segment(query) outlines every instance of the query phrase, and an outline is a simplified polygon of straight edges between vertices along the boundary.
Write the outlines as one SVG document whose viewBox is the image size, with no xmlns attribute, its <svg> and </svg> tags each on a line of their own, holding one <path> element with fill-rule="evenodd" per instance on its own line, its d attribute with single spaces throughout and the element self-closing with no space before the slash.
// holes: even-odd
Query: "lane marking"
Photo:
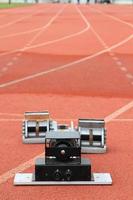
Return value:
<svg viewBox="0 0 133 200">
<path fill-rule="evenodd" d="M 28 161 L 27 161 L 22 164 L 21 164 L 15 168 L 12 169 L 5 173 L 0 176 L 0 184 L 4 183 L 5 182 L 9 179 L 15 175 L 15 173 L 23 171 L 26 169 L 31 167 L 34 163 L 36 159 L 43 156 L 45 154 L 43 153 L 42 153 L 38 155 Z"/>
<path fill-rule="evenodd" d="M 78 60 L 72 62 L 61 66 L 56 67 L 50 70 L 48 70 L 27 76 L 23 78 L 18 79 L 8 82 L 1 84 L 0 87 L 1 88 L 16 84 L 17 83 L 32 79 L 37 77 L 45 75 L 49 73 L 58 71 L 69 67 L 73 65 L 78 64 L 87 60 L 91 59 L 111 50 L 120 46 L 123 44 L 124 44 L 128 41 L 133 38 L 133 34 L 131 35 L 127 38 L 116 44 L 111 46 L 111 47 L 108 48 L 98 52 L 90 56 L 88 56 Z M 76 7 L 79 11 L 80 15 L 82 15 L 82 18 L 85 19 L 86 22 L 88 22 L 84 15 L 82 14 L 80 10 Z M 34 47 L 29 47 L 32 48 Z M 35 46 L 37 46 L 36 44 Z"/>
<path fill-rule="evenodd" d="M 10 61 L 10 62 L 5 65 L 9 66 L 12 66 L 13 64 L 14 63 Z"/>
<path fill-rule="evenodd" d="M 120 68 L 121 70 L 126 72 L 127 70 L 127 68 L 126 67 L 122 67 Z"/>
<path fill-rule="evenodd" d="M 120 60 L 116 62 L 118 64 L 116 65 L 122 66 L 123 65 L 121 61 Z"/>
<path fill-rule="evenodd" d="M 113 119 L 124 113 L 130 109 L 133 108 L 133 101 L 130 102 L 124 106 L 120 108 L 111 114 L 109 116 L 105 117 L 105 122 L 109 122 Z"/>
<path fill-rule="evenodd" d="M 21 172 L 34 165 L 35 159 L 39 158 L 40 157 L 44 156 L 44 153 L 41 154 L 34 157 L 28 161 L 23 163 L 16 167 L 6 172 L 1 175 L 0 176 L 0 184 L 2 184 L 9 180 L 10 178 L 14 177 L 15 174 L 19 172 Z M 127 111 L 131 108 L 133 107 L 133 101 L 130 102 L 122 107 L 115 111 L 111 114 L 106 117 L 105 118 L 105 122 L 109 122 L 121 114 L 122 114 Z"/>
<path fill-rule="evenodd" d="M 93 58 L 93 56 L 89 56 L 88 58 L 88 56 L 84 58 L 73 62 L 71 63 L 66 64 L 65 66 L 61 66 L 48 71 L 45 71 L 40 73 L 34 74 L 30 76 L 19 79 L 9 82 L 5 83 L 6 84 L 1 84 L 0 87 L 4 87 L 10 85 L 15 84 L 22 81 L 31 79 L 36 77 L 41 76 L 48 73 L 60 70 L 61 69 L 63 69 L 70 66 L 71 65 L 73 65 L 87 60 Z M 111 48 L 107 48 L 107 51 L 103 50 L 95 54 L 94 53 L 94 57 L 95 57 L 102 54 L 103 53 L 104 53 L 111 50 L 112 48 L 116 48 L 114 44 Z M 117 43 L 117 47 L 121 45 L 122 45 L 123 42 L 125 43 L 125 41 L 122 41 L 119 43 Z M 131 35 L 126 42 L 133 38 L 132 36 L 133 36 L 133 35 L 132 35 Z M 32 48 L 34 47 L 29 47 Z"/>
<path fill-rule="evenodd" d="M 133 79 L 133 75 L 129 73 L 126 74 L 127 78 L 132 79 Z"/>
<path fill-rule="evenodd" d="M 54 44 L 58 42 L 66 40 L 71 38 L 76 37 L 86 32 L 87 32 L 90 27 L 90 24 L 89 23 L 85 18 L 79 9 L 76 7 L 76 8 L 79 13 L 81 17 L 84 21 L 86 25 L 86 27 L 82 29 L 82 30 L 72 34 L 70 34 L 66 36 L 64 36 L 54 40 L 50 40 L 46 42 L 41 43 L 27 47 L 25 47 L 17 49 L 2 53 L 0 53 L 0 57 L 3 56 L 5 56 L 11 54 L 19 52 L 17 51 L 23 52 L 30 49 L 33 49 L 46 46 L 49 45 Z"/>
<path fill-rule="evenodd" d="M 119 61 L 119 58 L 115 56 L 112 58 L 116 61 Z"/>
<path fill-rule="evenodd" d="M 96 36 L 100 42 L 102 44 L 100 45 L 104 45 L 102 46 L 108 49 L 109 47 L 108 46 L 102 38 L 94 29 L 91 24 L 91 28 L 93 32 Z M 115 60 L 115 61 L 118 66 L 122 66 L 123 64 L 118 57 L 114 56 L 113 57 L 111 56 L 112 59 Z M 125 75 L 130 79 L 133 78 L 132 74 L 129 73 Z"/>
<path fill-rule="evenodd" d="M 31 30 L 19 32 L 18 33 L 14 33 L 2 36 L 0 36 L 0 39 L 8 38 L 17 36 L 22 35 L 33 33 L 40 30 L 41 28 L 42 30 L 42 26 L 39 27 Z M 49 10 L 52 9 L 53 6 L 51 6 L 51 7 L 46 9 L 44 13 Z M 34 14 L 40 13 L 42 12 L 38 12 Z M 42 11 L 43 11 L 43 10 L 42 9 Z"/>
<path fill-rule="evenodd" d="M 55 13 L 57 14 L 53 16 L 50 20 L 37 34 L 27 43 L 23 49 L 24 52 L 26 47 L 27 49 L 28 47 L 29 46 L 41 35 L 43 31 L 49 27 L 55 20 L 63 11 L 65 9 L 66 5 L 64 6 L 62 6 L 64 7 L 60 9 L 59 12 Z"/>
<path fill-rule="evenodd" d="M 49 25 L 50 27 L 51 23 L 53 23 L 54 20 L 59 16 L 66 6 L 67 5 L 63 6 L 64 7 L 60 9 L 50 20 L 43 28 L 43 29 L 40 29 L 42 30 L 38 33 L 31 39 L 29 41 L 24 47 L 27 47 L 25 46 L 29 45 L 37 39 L 38 36 L 39 38 L 39 34 L 40 35 L 43 30 L 44 32 L 44 29 L 46 29 Z M 17 56 L 11 59 L 14 61 L 19 57 L 22 56 L 22 52 L 18 52 L 20 53 L 17 53 Z M 11 61 L 5 65 L 10 66 L 11 66 L 15 63 Z"/>
<path fill-rule="evenodd" d="M 107 16 L 115 20 L 116 21 L 121 22 L 123 24 L 127 25 L 132 28 L 133 28 L 133 24 L 130 23 L 120 19 L 109 14 L 106 14 L 105 12 L 95 8 L 90 8 L 102 14 L 103 15 Z"/>
<path fill-rule="evenodd" d="M 33 12 L 33 13 L 27 16 L 19 18 L 20 19 L 15 20 L 3 25 L 0 25 L 0 29 L 7 27 L 22 21 L 31 17 L 33 17 L 34 13 L 35 14 L 41 13 L 42 12 L 42 9 L 41 9 L 38 11 L 36 7 L 35 9 L 30 10 Z M 41 12 L 40 12 L 40 11 L 41 11 Z"/>
<path fill-rule="evenodd" d="M 58 66 L 49 70 L 44 71 L 37 73 L 27 76 L 26 76 L 22 78 L 11 81 L 4 83 L 0 84 L 0 88 L 3 88 L 9 86 L 25 81 L 29 80 L 42 76 L 47 75 L 47 74 L 59 71 L 73 66 L 74 65 L 79 64 L 85 61 L 87 61 L 98 56 L 103 54 L 120 46 L 131 40 L 133 37 L 133 35 L 130 35 L 129 37 L 116 44 L 112 46 L 107 49 L 102 50 L 90 56 L 87 56 L 78 60 L 76 60 L 72 62 L 68 63 L 64 65 Z"/>
</svg>

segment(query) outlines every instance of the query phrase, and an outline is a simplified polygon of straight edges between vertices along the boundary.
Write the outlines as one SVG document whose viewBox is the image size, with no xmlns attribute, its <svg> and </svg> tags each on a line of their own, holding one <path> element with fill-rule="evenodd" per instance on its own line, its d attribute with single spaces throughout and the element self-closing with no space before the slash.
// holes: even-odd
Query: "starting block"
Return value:
<svg viewBox="0 0 133 200">
<path fill-rule="evenodd" d="M 45 136 L 47 132 L 56 131 L 68 132 L 69 131 L 77 131 L 80 133 L 81 137 L 81 152 L 84 153 L 105 153 L 107 148 L 106 145 L 106 136 L 105 121 L 102 119 L 79 119 L 78 122 L 78 127 L 74 127 L 74 123 L 72 122 L 71 121 L 70 126 L 68 126 L 64 124 L 59 124 L 54 120 L 50 119 L 50 116 L 48 111 L 45 111 L 41 112 L 25 112 L 24 117 L 22 128 L 22 139 L 23 143 L 45 143 Z"/>
</svg>

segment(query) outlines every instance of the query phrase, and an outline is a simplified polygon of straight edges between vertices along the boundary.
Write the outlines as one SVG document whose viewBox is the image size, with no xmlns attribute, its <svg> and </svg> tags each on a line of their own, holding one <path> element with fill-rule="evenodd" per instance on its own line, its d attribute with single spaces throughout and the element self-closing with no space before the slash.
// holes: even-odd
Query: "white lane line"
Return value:
<svg viewBox="0 0 133 200">
<path fill-rule="evenodd" d="M 65 9 L 66 5 L 64 6 L 63 7 L 63 8 L 59 10 L 60 11 L 56 13 L 58 14 L 54 15 L 54 17 L 52 17 L 48 23 L 43 27 L 42 28 L 31 40 L 27 43 L 23 49 L 23 51 L 25 51 L 25 47 L 26 48 L 32 44 L 34 42 L 35 42 L 36 39 L 41 35 L 43 31 L 49 27 L 55 20 L 63 11 Z"/>
<path fill-rule="evenodd" d="M 0 35 L 0 39 L 8 38 L 13 37 L 14 37 L 27 34 L 33 33 L 38 31 L 42 29 L 44 27 L 41 26 L 35 29 L 30 30 L 17 33 L 7 35 L 1 36 Z"/>
<path fill-rule="evenodd" d="M 33 33 L 38 31 L 42 29 L 44 27 L 41 26 L 39 27 L 31 30 L 19 32 L 18 33 L 14 33 L 6 35 L 0 36 L 0 39 L 8 38 L 22 35 Z M 45 9 L 45 11 L 46 11 L 46 10 Z"/>
<path fill-rule="evenodd" d="M 111 58 L 113 58 L 113 60 L 118 61 L 119 61 L 119 58 L 115 56 Z"/>
<path fill-rule="evenodd" d="M 94 29 L 91 24 L 91 28 L 93 32 L 96 36 L 100 42 L 104 47 L 108 49 L 108 46 L 107 45 L 101 37 Z M 118 57 L 114 56 L 113 57 L 111 56 L 112 59 L 115 60 L 115 61 L 118 66 L 122 66 L 123 64 Z M 129 73 L 125 75 L 130 79 L 133 78 L 132 74 Z"/>
<path fill-rule="evenodd" d="M 44 156 L 44 153 L 42 153 L 38 155 L 31 159 L 27 161 L 22 164 L 21 164 L 15 168 L 12 169 L 5 173 L 0 176 L 0 184 L 4 183 L 5 182 L 9 179 L 15 175 L 15 173 L 23 171 L 26 169 L 31 167 L 34 163 L 37 158 Z"/>
<path fill-rule="evenodd" d="M 129 73 L 126 74 L 127 78 L 132 79 L 133 79 L 133 75 Z"/>
<path fill-rule="evenodd" d="M 40 31 L 31 39 L 29 41 L 24 47 L 24 48 L 29 45 L 33 43 L 31 42 L 33 42 L 39 37 L 42 32 L 43 30 L 44 32 L 44 29 L 48 28 L 53 22 L 63 11 L 66 6 L 67 5 L 63 6 L 64 7 L 60 9 L 50 20 L 41 30 L 42 31 Z M 20 53 L 17 53 L 17 57 L 12 58 L 13 61 L 17 59 L 16 58 L 20 57 L 22 54 L 22 52 L 18 52 Z M 11 66 L 15 63 L 11 61 L 5 65 L 10 66 Z"/>
<path fill-rule="evenodd" d="M 113 16 L 109 14 L 107 14 L 100 10 L 95 8 L 90 8 L 100 13 L 105 16 L 107 16 L 111 18 L 116 21 L 121 22 L 123 24 L 127 25 L 132 28 L 133 28 L 133 24 L 130 23 L 122 20 L 117 17 Z"/>
<path fill-rule="evenodd" d="M 9 62 L 5 65 L 10 66 L 14 65 L 13 64 L 13 62 Z"/>
<path fill-rule="evenodd" d="M 122 66 L 123 65 L 121 61 L 120 60 L 116 62 L 117 65 Z"/>
<path fill-rule="evenodd" d="M 6 172 L 1 175 L 0 176 L 0 184 L 3 184 L 4 183 L 11 178 L 14 177 L 15 174 L 19 172 L 21 172 L 34 165 L 36 159 L 40 157 L 44 156 L 44 153 L 41 154 L 36 156 L 26 162 L 23 163 L 18 166 L 17 167 L 10 170 Z M 127 111 L 131 108 L 133 107 L 133 101 L 130 102 L 117 110 L 106 117 L 105 120 L 107 122 L 109 122 L 121 114 L 122 114 Z"/>
<path fill-rule="evenodd" d="M 130 102 L 124 106 L 120 108 L 111 114 L 109 116 L 105 117 L 105 122 L 109 122 L 113 119 L 119 116 L 127 111 L 132 108 L 133 108 L 133 101 Z"/>
<path fill-rule="evenodd" d="M 127 71 L 127 68 L 125 67 L 121 67 L 120 69 L 125 72 Z"/>
<path fill-rule="evenodd" d="M 114 45 L 113 45 L 107 49 L 102 50 L 90 56 L 87 56 L 78 60 L 68 63 L 64 65 L 58 66 L 49 70 L 44 71 L 30 75 L 31 76 L 28 76 L 18 79 L 4 83 L 0 84 L 0 88 L 2 88 L 16 84 L 27 80 L 33 79 L 38 77 L 43 76 L 47 74 L 59 71 L 73 66 L 74 65 L 79 64 L 85 61 L 87 61 L 98 56 L 103 54 L 120 46 L 131 40 L 133 37 L 133 35 L 130 35 L 130 36 L 118 43 Z"/>
<path fill-rule="evenodd" d="M 25 77 L 20 79 L 17 79 L 13 81 L 1 84 L 0 86 L 1 88 L 15 84 L 26 80 L 32 79 L 36 77 L 43 76 L 41 75 L 47 74 L 51 72 L 55 72 L 56 71 L 61 70 L 63 69 L 71 66 L 85 61 L 98 56 L 106 52 L 111 51 L 111 50 L 120 46 L 124 44 L 129 41 L 129 40 L 133 38 L 133 35 L 130 35 L 129 37 L 116 44 L 105 50 L 103 50 L 92 55 L 93 56 L 88 56 L 82 59 L 80 59 L 76 61 L 72 62 L 62 66 L 57 67 L 53 69 L 46 71 L 45 71 L 38 73 L 28 76 Z M 33 48 L 37 48 L 38 47 L 37 45 Z M 34 47 L 29 47 L 32 48 Z"/>
<path fill-rule="evenodd" d="M 39 11 L 36 9 L 35 9 L 32 11 L 33 13 L 27 16 L 19 18 L 19 19 L 12 21 L 3 25 L 0 25 L 0 29 L 10 26 L 22 21 L 31 17 L 33 17 L 34 13 L 35 14 L 41 13 L 39 12 L 43 10 L 41 8 Z"/>
<path fill-rule="evenodd" d="M 70 34 L 66 36 L 60 37 L 59 39 L 51 40 L 46 42 L 40 43 L 36 45 L 33 45 L 29 47 L 20 48 L 18 49 L 12 50 L 8 52 L 0 53 L 0 57 L 3 56 L 9 55 L 15 53 L 19 51 L 23 51 L 21 52 L 31 49 L 33 49 L 46 46 L 49 45 L 54 44 L 58 42 L 66 40 L 71 38 L 76 37 L 86 32 L 87 32 L 90 27 L 90 24 L 89 23 L 85 18 L 79 9 L 76 7 L 76 8 L 79 13 L 81 17 L 84 21 L 86 25 L 86 27 L 80 31 L 76 32 L 77 33 Z M 44 28 L 43 26 L 42 28 Z"/>
</svg>

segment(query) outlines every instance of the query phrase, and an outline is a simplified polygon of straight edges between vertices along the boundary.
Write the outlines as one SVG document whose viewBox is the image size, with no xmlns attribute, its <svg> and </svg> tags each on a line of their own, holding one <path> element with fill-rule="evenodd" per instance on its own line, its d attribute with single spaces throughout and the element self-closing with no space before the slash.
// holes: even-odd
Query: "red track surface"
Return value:
<svg viewBox="0 0 133 200">
<path fill-rule="evenodd" d="M 119 200 L 132 199 L 133 192 L 132 187 L 133 168 L 132 153 L 132 143 L 133 137 L 132 133 L 133 125 L 133 69 L 132 65 L 133 61 L 133 9 L 131 6 L 81 5 L 65 5 L 48 4 L 44 5 L 38 5 L 25 8 L 20 8 L 0 11 L 0 128 L 1 132 L 0 143 L 0 156 L 1 160 L 0 171 L 0 200 L 11 199 L 21 199 L 25 200 L 30 199 L 92 199 Z M 85 186 L 59 187 L 15 187 L 12 185 L 14 172 L 26 170 L 31 171 L 30 167 L 35 162 L 31 159 L 43 152 L 43 145 L 24 145 L 21 141 L 21 121 L 23 117 L 23 113 L 28 110 L 48 110 L 52 113 L 52 117 L 67 121 L 70 119 L 77 119 L 80 117 L 105 118 L 107 123 L 108 137 L 108 153 L 103 155 L 83 155 L 92 159 L 93 171 L 104 172 L 111 172 L 113 180 L 113 185 L 105 187 L 99 186 L 95 187 Z"/>
</svg>

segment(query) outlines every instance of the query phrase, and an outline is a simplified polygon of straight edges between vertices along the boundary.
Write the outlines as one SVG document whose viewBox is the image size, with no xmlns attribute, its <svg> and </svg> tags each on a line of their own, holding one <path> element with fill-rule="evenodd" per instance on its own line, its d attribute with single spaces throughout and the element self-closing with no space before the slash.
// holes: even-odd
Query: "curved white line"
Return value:
<svg viewBox="0 0 133 200">
<path fill-rule="evenodd" d="M 55 16 L 51 18 L 49 22 L 47 23 L 48 24 L 44 26 L 46 27 L 44 27 L 30 40 L 25 46 L 23 51 L 25 51 L 25 48 L 27 48 L 41 35 L 43 31 L 51 25 L 55 20 L 63 11 L 66 6 L 67 5 L 63 6 L 64 7 L 60 9 Z"/>
<path fill-rule="evenodd" d="M 23 51 L 21 52 L 25 51 L 25 48 L 29 48 L 28 45 L 35 40 L 38 36 L 38 33 L 39 35 L 41 31 L 43 31 L 51 25 L 52 23 L 58 16 L 63 10 L 66 6 L 67 5 L 63 6 L 64 7 L 60 10 L 59 11 L 56 15 L 54 15 L 46 25 L 41 28 L 39 34 L 38 32 L 36 36 L 33 37 L 35 38 L 31 40 L 22 48 L 13 50 L 5 53 L 1 53 L 0 56 L 1 57 L 2 56 L 9 55 L 15 53 L 19 51 Z"/>
<path fill-rule="evenodd" d="M 41 25 L 40 27 L 30 30 L 17 33 L 7 35 L 3 36 L 0 36 L 0 39 L 3 39 L 17 36 L 28 34 L 33 33 L 42 29 L 43 28 L 44 28 L 44 26 L 42 27 Z"/>
<path fill-rule="evenodd" d="M 91 8 L 91 9 L 96 11 L 105 16 L 107 16 L 115 20 L 116 21 L 117 21 L 129 26 L 129 27 L 133 28 L 133 24 L 130 23 L 122 20 L 117 17 L 113 16 L 109 14 L 107 14 L 100 10 L 95 8 Z"/>
<path fill-rule="evenodd" d="M 43 76 L 50 73 L 60 71 L 60 70 L 68 68 L 76 64 L 78 64 L 91 59 L 103 54 L 109 51 L 110 50 L 112 50 L 124 44 L 133 38 L 133 35 L 130 35 L 129 37 L 118 43 L 112 46 L 107 49 L 102 50 L 90 56 L 85 57 L 81 59 L 74 61 L 64 65 L 59 66 L 49 70 L 44 71 L 34 74 L 33 74 L 29 76 L 27 76 L 23 78 L 18 79 L 11 81 L 1 84 L 0 83 L 0 88 L 2 88 L 16 84 L 27 80 L 33 79 L 37 77 Z"/>
<path fill-rule="evenodd" d="M 28 34 L 33 33 L 42 29 L 43 28 L 44 28 L 44 26 L 42 27 L 41 25 L 40 27 L 30 30 L 16 33 L 11 34 L 2 36 L 0 36 L 0 39 L 3 39 L 17 36 Z M 52 8 L 51 6 L 49 9 L 48 7 L 48 10 Z M 38 12 L 35 14 L 39 13 L 41 12 Z M 45 9 L 45 11 L 46 11 L 46 10 Z"/>
<path fill-rule="evenodd" d="M 35 10 L 37 9 L 34 9 L 32 14 L 28 15 L 29 16 L 22 17 L 16 20 L 15 20 L 3 25 L 0 25 L 0 29 L 10 26 L 17 23 L 18 22 L 23 21 L 23 20 L 31 17 L 35 14 L 41 13 L 39 12 L 43 10 L 41 9 L 38 11 Z"/>
<path fill-rule="evenodd" d="M 86 32 L 90 28 L 90 24 L 78 8 L 76 7 L 77 10 L 81 17 L 85 23 L 86 24 L 86 28 L 85 28 L 82 30 L 78 32 L 65 36 L 58 39 L 53 40 L 42 43 L 35 45 L 30 45 L 32 46 L 22 48 L 20 51 L 25 51 L 31 49 L 40 47 L 48 45 L 62 41 L 68 39 L 78 36 Z"/>
<path fill-rule="evenodd" d="M 78 64 L 87 60 L 89 60 L 103 54 L 104 53 L 105 53 L 120 46 L 124 44 L 133 38 L 133 35 L 128 36 L 126 39 L 125 39 L 118 43 L 113 45 L 110 47 L 100 51 L 90 56 L 87 56 L 83 58 L 72 62 L 61 66 L 56 67 L 52 69 L 41 72 L 28 76 L 27 76 L 23 78 L 18 79 L 5 83 L 1 84 L 0 87 L 1 88 L 16 84 L 17 83 L 27 80 L 28 80 L 41 76 L 54 72 L 67 68 L 76 64 Z M 87 20 L 84 16 L 82 17 Z M 82 15 L 83 15 L 80 10 L 79 10 Z"/>
<path fill-rule="evenodd" d="M 28 47 L 26 46 L 22 48 L 16 49 L 8 52 L 2 53 L 1 52 L 0 57 L 3 56 L 9 55 L 15 53 L 19 51 L 20 51 L 24 52 L 23 51 L 31 49 L 40 47 L 45 46 L 52 44 L 68 39 L 78 36 L 86 32 L 90 28 L 90 24 L 89 23 L 79 9 L 76 7 L 77 10 L 81 17 L 84 21 L 86 25 L 86 27 L 82 30 L 72 34 L 70 34 L 66 36 L 62 37 L 58 39 L 52 40 L 42 43 L 40 43 L 36 45 L 28 46 Z"/>
</svg>

